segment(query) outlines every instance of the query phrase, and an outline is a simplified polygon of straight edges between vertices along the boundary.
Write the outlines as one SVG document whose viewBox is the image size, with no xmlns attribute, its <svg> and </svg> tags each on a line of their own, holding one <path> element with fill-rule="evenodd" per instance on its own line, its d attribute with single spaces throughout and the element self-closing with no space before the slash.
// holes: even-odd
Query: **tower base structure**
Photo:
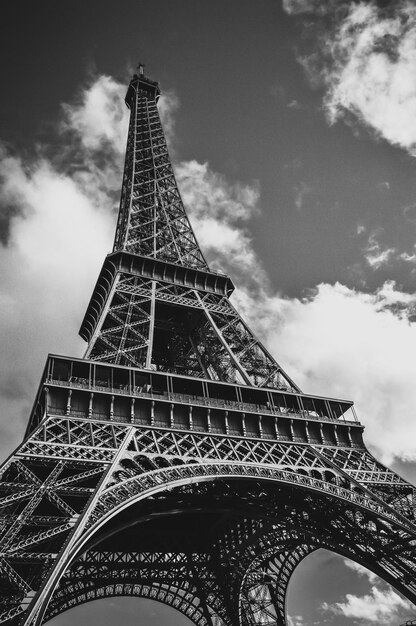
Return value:
<svg viewBox="0 0 416 626">
<path fill-rule="evenodd" d="M 0 623 L 37 625 L 68 609 L 88 601 L 110 596 L 131 596 L 151 598 L 176 608 L 198 625 L 286 624 L 286 593 L 291 574 L 305 556 L 322 547 L 346 556 L 372 570 L 414 602 L 416 597 L 415 560 L 414 487 L 376 461 L 362 443 L 363 428 L 355 416 L 351 402 L 279 390 L 259 388 L 52 355 L 48 358 L 24 442 L 2 467 L 1 485 L 2 537 L 1 588 L 5 590 Z"/>
</svg>

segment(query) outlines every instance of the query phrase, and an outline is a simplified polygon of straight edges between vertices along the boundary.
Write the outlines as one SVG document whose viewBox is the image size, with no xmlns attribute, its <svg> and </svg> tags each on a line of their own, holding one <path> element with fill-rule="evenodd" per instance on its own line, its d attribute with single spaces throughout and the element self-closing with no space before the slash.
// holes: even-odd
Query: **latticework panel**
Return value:
<svg viewBox="0 0 416 626">
<path fill-rule="evenodd" d="M 23 455 L 16 455 L 3 469 L 0 485 L 2 496 L 0 500 L 1 522 L 1 535 L 0 586 L 2 590 L 0 608 L 0 621 L 6 621 L 22 613 L 30 603 L 45 577 L 54 565 L 60 550 L 79 522 L 105 470 L 105 465 L 97 463 L 92 466 L 87 462 L 71 460 L 47 458 L 39 458 Z"/>
<path fill-rule="evenodd" d="M 169 553 L 161 552 L 118 552 L 110 551 L 102 552 L 92 551 L 85 554 L 64 574 L 49 606 L 47 614 L 48 619 L 61 612 L 79 604 L 104 597 L 121 596 L 134 596 L 153 599 L 173 607 L 182 613 L 199 626 L 206 626 L 212 624 L 211 616 L 219 610 L 224 614 L 223 603 L 215 577 L 209 566 L 210 555 L 194 553 L 187 554 L 174 549 L 171 544 Z"/>
<path fill-rule="evenodd" d="M 227 382 L 239 382 L 257 386 L 299 391 L 299 389 L 254 335 L 225 295 L 202 291 L 162 281 L 153 281 L 147 278 L 120 272 L 115 279 L 108 303 L 86 353 L 86 358 L 107 362 L 138 367 L 151 367 L 157 370 Z"/>
<path fill-rule="evenodd" d="M 416 506 L 415 493 L 415 487 L 406 481 L 394 472 L 377 461 L 365 448 L 360 450 L 342 449 L 337 450 L 333 449 L 323 448 L 322 453 L 325 458 L 330 459 L 347 474 L 369 489 L 393 508 L 410 519 L 415 519 Z"/>
<path fill-rule="evenodd" d="M 156 83 L 137 77 L 131 81 L 126 101 L 131 110 L 120 210 L 114 246 L 114 250 L 123 250 L 150 257 L 191 267 L 209 269 L 201 252 L 184 209 L 168 153 L 167 146 L 157 107 L 158 88 Z"/>
</svg>

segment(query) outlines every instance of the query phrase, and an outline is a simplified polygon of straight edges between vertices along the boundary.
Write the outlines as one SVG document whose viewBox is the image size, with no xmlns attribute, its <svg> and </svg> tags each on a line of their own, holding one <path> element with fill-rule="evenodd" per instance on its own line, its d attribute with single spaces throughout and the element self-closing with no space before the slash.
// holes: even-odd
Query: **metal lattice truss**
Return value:
<svg viewBox="0 0 416 626">
<path fill-rule="evenodd" d="M 199 247 L 184 209 L 174 175 L 157 106 L 159 91 L 156 83 L 136 79 L 131 82 L 126 100 L 131 112 L 119 216 L 114 246 L 114 250 L 124 250 L 146 256 L 201 269 L 209 269 Z"/>
<path fill-rule="evenodd" d="M 97 598 L 125 595 L 152 598 L 178 609 L 198 626 L 286 626 L 286 591 L 293 571 L 305 556 L 322 546 L 359 562 L 389 582 L 412 601 L 416 602 L 416 543 L 415 488 L 375 460 L 362 443 L 361 425 L 344 418 L 351 403 L 299 394 L 299 389 L 262 345 L 228 300 L 234 287 L 228 277 L 210 271 L 196 241 L 177 188 L 157 108 L 158 84 L 143 76 L 142 66 L 131 82 L 126 99 L 131 112 L 119 215 L 113 253 L 106 258 L 80 331 L 89 344 L 86 361 L 52 357 L 48 360 L 25 440 L 0 470 L 0 624 L 34 626 L 72 607 Z"/>
<path fill-rule="evenodd" d="M 42 583 L 45 574 L 57 560 L 60 548 L 65 540 L 73 531 L 105 468 L 103 464 L 80 463 L 55 459 L 38 458 L 19 454 L 11 458 L 2 469 L 0 488 L 1 492 L 0 504 L 1 526 L 0 588 L 2 589 L 2 621 L 6 621 L 24 612 Z"/>
<path fill-rule="evenodd" d="M 218 523 L 217 552 L 203 551 L 199 544 L 189 556 L 171 548 L 154 552 L 149 542 L 139 578 L 129 565 L 121 578 L 115 578 L 115 565 L 101 571 L 102 576 L 78 573 L 92 558 L 89 552 L 65 574 L 50 606 L 50 616 L 77 604 L 100 597 L 115 595 L 134 595 L 154 598 L 176 607 L 197 624 L 235 624 L 234 610 L 220 592 L 225 578 L 233 588 L 242 624 L 284 624 L 286 589 L 292 571 L 306 554 L 319 547 L 335 549 L 365 564 L 391 582 L 413 601 L 416 597 L 414 584 L 416 528 L 414 522 L 414 490 L 405 481 L 379 463 L 364 449 L 337 448 L 135 426 L 126 424 L 50 416 L 46 418 L 3 468 L 1 480 L 1 583 L 5 593 L 0 622 L 20 617 L 33 602 L 40 612 L 30 612 L 36 623 L 42 623 L 45 600 L 82 546 L 127 509 L 140 503 L 154 511 L 156 498 L 164 499 L 184 490 L 192 498 L 204 498 L 204 485 L 232 485 L 241 481 L 246 484 L 261 485 L 267 497 L 256 499 L 256 515 L 243 524 L 232 519 L 225 524 Z M 306 542 L 305 521 L 310 514 L 297 510 L 303 525 L 294 534 L 287 511 L 278 514 L 280 527 L 267 526 L 284 501 L 286 509 L 296 497 L 311 503 L 325 501 L 322 524 L 330 526 L 336 537 L 324 537 L 322 526 L 310 527 Z M 243 516 L 252 505 L 250 488 L 245 487 L 245 496 L 232 504 L 232 511 L 240 509 Z M 352 527 L 345 551 L 336 541 L 342 533 L 342 524 Z M 134 561 L 130 551 L 119 550 L 118 562 Z M 216 496 L 216 505 L 227 509 L 227 498 L 221 493 Z M 270 496 L 277 485 L 285 496 Z M 331 507 L 337 510 L 337 523 L 328 513 Z M 156 559 L 160 574 L 155 577 L 153 568 Z M 169 564 L 170 575 L 160 567 Z"/>
<path fill-rule="evenodd" d="M 284 490 L 257 486 L 239 489 L 238 484 L 224 481 L 205 488 L 201 486 L 184 487 L 153 500 L 152 507 L 159 514 L 171 504 L 188 511 L 194 507 L 207 512 L 214 506 L 220 506 L 226 521 L 218 521 L 217 539 L 210 543 L 208 539 L 203 550 L 195 550 L 194 537 L 186 536 L 191 548 L 184 551 L 184 545 L 166 527 L 164 531 L 164 549 L 143 550 L 139 552 L 118 550 L 123 544 L 121 536 L 128 531 L 122 527 L 110 533 L 111 544 L 117 547 L 108 551 L 108 543 L 100 550 L 87 550 L 64 574 L 49 606 L 47 618 L 87 601 L 117 595 L 130 595 L 153 598 L 177 608 L 197 624 L 270 624 L 282 626 L 286 623 L 286 597 L 289 580 L 298 563 L 308 554 L 319 547 L 335 550 L 369 567 L 408 595 L 410 589 L 414 594 L 414 583 L 409 571 L 408 547 L 403 533 L 387 527 L 382 521 L 356 509 L 306 494 L 285 494 Z M 147 549 L 153 543 L 149 526 L 141 525 L 139 534 Z M 383 562 L 383 555 L 388 549 L 393 556 Z M 234 514 L 226 514 L 233 506 Z M 332 522 L 328 526 L 328 513 Z M 166 515 L 170 523 L 173 517 Z"/>
<path fill-rule="evenodd" d="M 100 302 L 100 314 L 91 333 L 86 358 L 135 367 L 143 367 L 217 380 L 294 390 L 298 388 L 253 334 L 229 301 L 227 292 L 220 289 L 195 288 L 196 284 L 183 285 L 183 275 L 164 280 L 157 280 L 133 272 L 117 271 L 104 303 Z M 209 271 L 186 215 L 175 180 L 157 107 L 159 91 L 157 84 L 143 77 L 136 77 L 130 85 L 126 100 L 131 112 L 121 200 L 114 250 L 197 270 L 202 274 Z"/>
<path fill-rule="evenodd" d="M 48 609 L 48 619 L 72 606 L 104 597 L 117 596 L 133 596 L 157 600 L 178 610 L 199 626 L 215 623 L 219 626 L 224 623 L 217 611 L 225 615 L 224 600 L 210 563 L 210 555 L 193 552 L 186 553 L 176 550 L 168 553 L 160 552 L 127 553 L 123 552 L 100 552 L 92 551 L 84 554 L 64 575 Z"/>
<path fill-rule="evenodd" d="M 252 385 L 299 391 L 298 388 L 254 335 L 224 294 L 189 288 L 180 285 L 119 272 L 108 297 L 108 303 L 92 338 L 85 356 L 89 359 L 137 367 L 153 367 L 158 370 L 229 382 L 240 382 Z"/>
</svg>

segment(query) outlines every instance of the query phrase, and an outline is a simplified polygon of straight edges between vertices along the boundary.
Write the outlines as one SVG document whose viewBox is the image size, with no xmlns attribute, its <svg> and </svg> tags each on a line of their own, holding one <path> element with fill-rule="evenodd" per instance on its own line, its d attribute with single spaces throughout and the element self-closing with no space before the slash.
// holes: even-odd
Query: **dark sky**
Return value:
<svg viewBox="0 0 416 626">
<path fill-rule="evenodd" d="M 102 166 L 119 181 L 122 158 L 121 122 L 112 137 L 109 120 L 117 120 L 120 95 L 139 59 L 146 64 L 146 73 L 160 82 L 172 124 L 168 135 L 181 189 L 199 238 L 213 264 L 219 263 L 241 287 L 236 300 L 265 343 L 306 391 L 355 399 L 370 448 L 408 477 L 416 477 L 415 367 L 416 183 L 416 14 L 411 2 L 364 3 L 306 0 L 104 0 L 4 3 L 0 25 L 2 95 L 0 110 L 0 260 L 5 270 L 0 281 L 0 303 L 4 312 L 0 326 L 4 358 L 0 371 L 1 447 L 4 456 L 20 441 L 47 352 L 82 355 L 82 344 L 75 336 L 103 256 L 110 249 L 115 220 L 113 204 L 120 183 L 104 184 L 96 172 Z M 341 558 L 323 553 L 306 560 L 292 587 L 289 606 L 294 626 L 317 624 L 369 624 L 374 581 L 346 566 Z M 176 623 L 168 610 L 163 614 L 152 604 L 130 600 L 126 605 L 108 600 L 108 609 L 80 608 L 78 622 L 141 624 Z M 377 616 L 379 623 L 389 624 L 409 615 L 409 610 L 378 582 L 388 608 Z M 225 245 L 215 242 L 216 225 L 223 231 Z M 87 112 L 87 95 L 96 94 L 97 103 Z M 61 624 L 74 623 L 70 614 L 56 620 Z M 100 123 L 106 128 L 105 141 L 99 134 Z"/>
<path fill-rule="evenodd" d="M 1 28 L 3 105 L 1 110 L 0 129 L 2 140 L 22 149 L 31 149 L 35 141 L 51 141 L 51 121 L 56 120 L 60 103 L 72 100 L 81 83 L 92 74 L 106 73 L 124 81 L 139 59 L 147 64 L 146 71 L 160 81 L 163 88 L 175 88 L 182 104 L 177 114 L 178 153 L 182 159 L 208 160 L 212 168 L 232 180 L 261 181 L 262 220 L 253 220 L 251 230 L 261 261 L 276 268 L 270 273 L 274 286 L 289 295 L 298 295 L 322 281 L 341 281 L 352 286 L 374 289 L 387 279 L 409 280 L 409 269 L 401 264 L 387 272 L 385 267 L 370 271 L 359 262 L 369 234 L 375 231 L 384 247 L 399 246 L 401 251 L 412 252 L 414 240 L 414 222 L 404 221 L 400 209 L 413 203 L 416 192 L 413 160 L 407 153 L 382 141 L 375 141 L 370 130 L 340 123 L 329 127 L 322 112 L 322 88 L 312 89 L 296 56 L 307 49 L 303 23 L 282 11 L 279 1 L 172 1 L 74 2 L 6 3 Z M 367 239 L 356 235 L 358 223 L 365 228 Z M 382 183 L 389 183 L 388 194 Z"/>
</svg>

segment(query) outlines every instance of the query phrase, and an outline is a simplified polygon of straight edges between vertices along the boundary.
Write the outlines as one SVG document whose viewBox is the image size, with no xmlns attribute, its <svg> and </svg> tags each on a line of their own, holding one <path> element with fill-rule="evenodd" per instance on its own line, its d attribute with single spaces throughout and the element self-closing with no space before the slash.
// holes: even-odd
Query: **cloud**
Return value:
<svg viewBox="0 0 416 626">
<path fill-rule="evenodd" d="M 361 565 L 348 559 L 344 559 L 344 563 L 346 567 L 354 571 L 361 577 L 367 578 L 371 586 L 369 593 L 359 596 L 352 594 L 346 594 L 344 601 L 331 603 L 324 602 L 321 606 L 324 612 L 334 615 L 341 615 L 348 618 L 359 619 L 361 624 L 376 623 L 382 623 L 387 625 L 396 626 L 401 621 L 407 619 L 410 611 L 414 608 L 413 604 L 399 595 L 388 585 L 376 575 Z"/>
<path fill-rule="evenodd" d="M 302 107 L 298 100 L 294 99 L 287 104 L 287 108 L 294 110 L 300 110 Z"/>
<path fill-rule="evenodd" d="M 378 235 L 381 233 L 381 229 L 371 233 L 363 252 L 364 259 L 367 264 L 372 270 L 376 271 L 382 268 L 404 268 L 407 264 L 416 265 L 416 245 L 409 251 L 400 252 L 397 248 L 383 246 L 378 239 Z M 360 224 L 357 228 L 357 235 L 362 235 L 365 231 L 365 227 Z M 416 269 L 412 268 L 411 272 L 414 273 Z"/>
<path fill-rule="evenodd" d="M 159 100 L 158 105 L 159 114 L 163 125 L 164 132 L 171 155 L 175 155 L 175 114 L 180 105 L 179 98 L 174 90 L 164 90 L 162 95 Z"/>
<path fill-rule="evenodd" d="M 357 120 L 381 138 L 408 151 L 412 155 L 416 155 L 416 118 L 414 114 L 416 107 L 416 6 L 409 1 L 397 3 L 387 9 L 378 7 L 375 2 L 358 2 L 322 3 L 304 0 L 284 0 L 283 7 L 289 15 L 314 14 L 315 24 L 312 30 L 315 36 L 309 40 L 314 48 L 298 56 L 313 84 L 325 86 L 324 107 L 329 122 Z M 319 18 L 326 14 L 325 20 Z"/>
<path fill-rule="evenodd" d="M 322 605 L 323 610 L 334 615 L 340 615 L 350 618 L 358 619 L 373 623 L 379 623 L 396 625 L 399 619 L 403 619 L 403 610 L 410 610 L 414 607 L 410 602 L 404 599 L 392 590 L 381 590 L 373 585 L 370 593 L 362 596 L 357 596 L 353 594 L 346 594 L 346 601 L 332 604 L 324 603 Z"/>
<path fill-rule="evenodd" d="M 250 234 L 246 226 L 247 222 L 259 213 L 258 201 L 260 196 L 259 185 L 255 181 L 251 184 L 229 183 L 224 176 L 212 171 L 207 163 L 202 163 L 192 160 L 180 163 L 174 168 L 183 199 L 195 230 L 197 238 L 213 269 L 228 271 L 236 278 L 241 285 L 250 285 L 254 290 L 256 281 L 267 282 L 267 278 L 254 250 Z"/>
<path fill-rule="evenodd" d="M 287 617 L 288 621 L 288 626 L 305 626 L 304 618 L 300 615 L 296 615 L 292 616 L 288 615 Z"/>
<path fill-rule="evenodd" d="M 125 86 L 106 75 L 97 77 L 87 88 L 81 88 L 75 100 L 69 104 L 65 102 L 62 106 L 64 116 L 61 122 L 61 131 L 67 131 L 74 134 L 88 154 L 100 152 L 106 147 L 110 149 L 113 157 L 113 153 L 124 154 L 127 135 L 127 116 L 124 104 Z"/>
<path fill-rule="evenodd" d="M 290 15 L 295 15 L 313 13 L 325 13 L 328 9 L 328 7 L 324 6 L 321 0 L 283 0 L 282 3 L 283 9 Z M 331 0 L 329 0 L 329 4 L 332 5 Z"/>
<path fill-rule="evenodd" d="M 238 289 L 235 299 L 240 311 L 289 374 L 307 392 L 355 400 L 359 418 L 366 425 L 365 440 L 385 462 L 390 462 L 396 457 L 409 460 L 416 460 L 414 408 L 416 404 L 416 390 L 414 384 L 416 369 L 413 354 L 416 347 L 416 326 L 408 321 L 409 312 L 414 308 L 415 296 L 399 290 L 393 282 L 387 282 L 373 294 L 351 289 L 341 284 L 321 284 L 304 298 L 287 298 L 264 288 L 253 295 L 246 290 Z"/>
<path fill-rule="evenodd" d="M 381 582 L 378 576 L 363 566 L 355 562 L 348 559 L 344 559 L 344 563 L 346 567 L 356 572 L 360 576 L 367 577 L 370 583 Z"/>
<path fill-rule="evenodd" d="M 407 263 L 416 264 L 416 253 L 413 253 L 411 254 L 407 252 L 404 252 L 399 255 L 399 258 L 403 261 Z"/>
<path fill-rule="evenodd" d="M 372 233 L 369 238 L 367 246 L 365 252 L 365 258 L 368 264 L 372 269 L 376 270 L 385 265 L 388 265 L 394 256 L 396 256 L 396 250 L 393 248 L 383 248 L 377 238 L 376 233 Z"/>
<path fill-rule="evenodd" d="M 382 193 L 386 193 L 390 190 L 390 186 L 391 186 L 389 181 L 382 181 L 378 183 L 377 183 L 376 187 L 379 192 Z"/>
<path fill-rule="evenodd" d="M 14 207 L 3 218 L 6 230 L 0 250 L 0 262 L 4 270 L 0 277 L 0 301 L 2 309 L 0 332 L 2 355 L 0 374 L 1 430 L 0 435 L 2 456 L 17 444 L 26 423 L 46 356 L 48 351 L 81 356 L 85 346 L 77 336 L 78 328 L 104 256 L 110 249 L 113 236 L 115 215 L 113 197 L 120 185 L 123 152 L 128 118 L 123 101 L 118 97 L 124 88 L 110 77 L 102 76 L 81 91 L 73 104 L 64 104 L 57 139 L 61 146 L 71 145 L 60 153 L 47 157 L 41 146 L 33 157 L 24 159 L 9 153 L 3 145 L 0 149 L 0 205 L 2 214 L 5 207 Z"/>
<path fill-rule="evenodd" d="M 335 285 L 321 284 L 304 299 L 287 298 L 267 293 L 262 300 L 251 300 L 246 294 L 243 308 L 252 325 L 263 338 L 268 347 L 298 384 L 307 392 L 355 400 L 359 418 L 366 426 L 365 439 L 385 462 L 389 462 L 395 457 L 411 460 L 416 460 L 414 408 L 416 404 L 416 392 L 414 384 L 416 369 L 413 354 L 416 347 L 416 326 L 408 322 L 407 313 L 414 305 L 414 296 L 399 291 L 393 283 L 387 283 L 373 294 L 364 293 L 337 283 Z"/>
</svg>

